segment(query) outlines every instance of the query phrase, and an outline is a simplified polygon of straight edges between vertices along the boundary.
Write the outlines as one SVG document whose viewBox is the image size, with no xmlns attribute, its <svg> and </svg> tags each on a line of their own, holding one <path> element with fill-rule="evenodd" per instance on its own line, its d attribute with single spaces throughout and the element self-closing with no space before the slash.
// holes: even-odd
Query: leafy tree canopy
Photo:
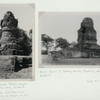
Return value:
<svg viewBox="0 0 100 100">
<path fill-rule="evenodd" d="M 56 47 L 65 48 L 69 46 L 69 44 L 67 40 L 60 37 L 61 38 L 58 38 L 54 41 L 56 41 Z"/>
</svg>

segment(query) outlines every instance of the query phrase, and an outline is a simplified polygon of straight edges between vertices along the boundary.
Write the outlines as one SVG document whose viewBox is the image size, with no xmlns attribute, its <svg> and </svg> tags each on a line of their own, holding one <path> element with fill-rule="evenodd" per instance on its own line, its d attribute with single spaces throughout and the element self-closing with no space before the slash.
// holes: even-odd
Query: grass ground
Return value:
<svg viewBox="0 0 100 100">
<path fill-rule="evenodd" d="M 100 58 L 74 58 L 60 59 L 59 57 L 58 61 L 53 61 L 52 58 L 47 55 L 43 55 L 41 56 L 42 58 L 42 64 L 45 65 L 100 65 Z"/>
<path fill-rule="evenodd" d="M 8 73 L 5 72 L 5 73 L 1 71 L 0 72 L 0 79 L 32 79 L 32 67 L 28 67 L 30 68 L 26 68 L 19 70 L 21 71 L 16 72 Z"/>
</svg>

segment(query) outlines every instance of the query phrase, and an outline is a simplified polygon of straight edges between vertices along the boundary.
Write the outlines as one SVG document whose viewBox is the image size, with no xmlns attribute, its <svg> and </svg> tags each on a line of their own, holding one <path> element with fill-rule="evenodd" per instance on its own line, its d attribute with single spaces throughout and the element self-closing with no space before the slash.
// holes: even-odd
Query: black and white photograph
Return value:
<svg viewBox="0 0 100 100">
<path fill-rule="evenodd" d="M 32 47 L 34 40 L 32 40 L 32 36 L 34 36 L 35 22 L 35 4 L 0 4 L 0 79 L 34 79 L 34 69 L 33 59 L 32 54 L 33 56 L 33 51 Z"/>
<path fill-rule="evenodd" d="M 39 64 L 40 63 L 43 65 L 100 65 L 100 12 L 39 12 L 39 27 L 40 43 L 40 55 L 41 55 Z"/>
</svg>

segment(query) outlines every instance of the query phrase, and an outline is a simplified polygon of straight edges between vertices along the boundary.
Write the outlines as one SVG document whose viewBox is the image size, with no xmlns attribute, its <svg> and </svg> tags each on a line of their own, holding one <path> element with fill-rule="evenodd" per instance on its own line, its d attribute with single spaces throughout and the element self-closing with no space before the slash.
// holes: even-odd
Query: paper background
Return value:
<svg viewBox="0 0 100 100">
<path fill-rule="evenodd" d="M 39 68 L 38 63 L 40 59 L 39 60 L 38 45 L 39 40 L 38 42 L 39 37 L 38 30 L 38 11 L 52 11 L 75 12 L 99 12 L 100 10 L 100 4 L 99 0 L 35 0 L 37 1 L 31 0 L 2 0 L 1 3 L 36 3 L 36 7 L 35 18 L 36 18 L 35 23 L 36 24 L 35 31 L 35 81 L 11 81 L 7 80 L 2 82 L 1 80 L 0 83 L 1 84 L 6 83 L 14 83 L 17 85 L 20 83 L 26 83 L 27 85 L 22 90 L 27 92 L 27 96 L 23 96 L 13 97 L 12 96 L 8 97 L 0 97 L 1 100 L 100 100 L 100 69 L 98 68 Z M 22 89 L 13 89 L 13 91 L 21 91 Z M 4 91 L 5 93 L 5 89 L 0 89 L 0 91 Z M 3 86 L 1 85 L 0 85 L 1 87 Z"/>
</svg>

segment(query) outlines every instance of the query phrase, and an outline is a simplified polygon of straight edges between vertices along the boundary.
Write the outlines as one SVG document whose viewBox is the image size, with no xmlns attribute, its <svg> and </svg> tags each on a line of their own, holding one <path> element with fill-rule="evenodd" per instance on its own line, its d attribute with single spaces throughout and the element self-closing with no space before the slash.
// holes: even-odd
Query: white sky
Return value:
<svg viewBox="0 0 100 100">
<path fill-rule="evenodd" d="M 35 13 L 35 7 L 33 3 L 33 5 L 25 4 L 0 4 L 0 20 L 3 19 L 4 14 L 8 11 L 11 11 L 14 15 L 17 20 L 18 18 L 18 27 L 19 27 L 25 30 L 25 31 L 29 31 L 30 29 L 34 29 L 34 25 L 35 19 L 34 21 L 35 15 L 34 11 Z"/>
<path fill-rule="evenodd" d="M 85 17 L 91 17 L 93 19 L 94 23 L 94 28 L 97 32 L 97 42 L 100 46 L 100 13 L 81 13 L 75 12 L 77 13 L 73 12 L 75 13 L 61 12 L 40 12 L 39 15 L 39 33 L 42 34 L 46 34 L 50 36 L 55 39 L 59 37 L 60 37 L 64 38 L 68 40 L 68 42 L 76 41 L 77 43 L 77 35 L 78 37 L 77 31 L 79 30 L 80 26 L 80 25 L 82 21 Z"/>
</svg>

